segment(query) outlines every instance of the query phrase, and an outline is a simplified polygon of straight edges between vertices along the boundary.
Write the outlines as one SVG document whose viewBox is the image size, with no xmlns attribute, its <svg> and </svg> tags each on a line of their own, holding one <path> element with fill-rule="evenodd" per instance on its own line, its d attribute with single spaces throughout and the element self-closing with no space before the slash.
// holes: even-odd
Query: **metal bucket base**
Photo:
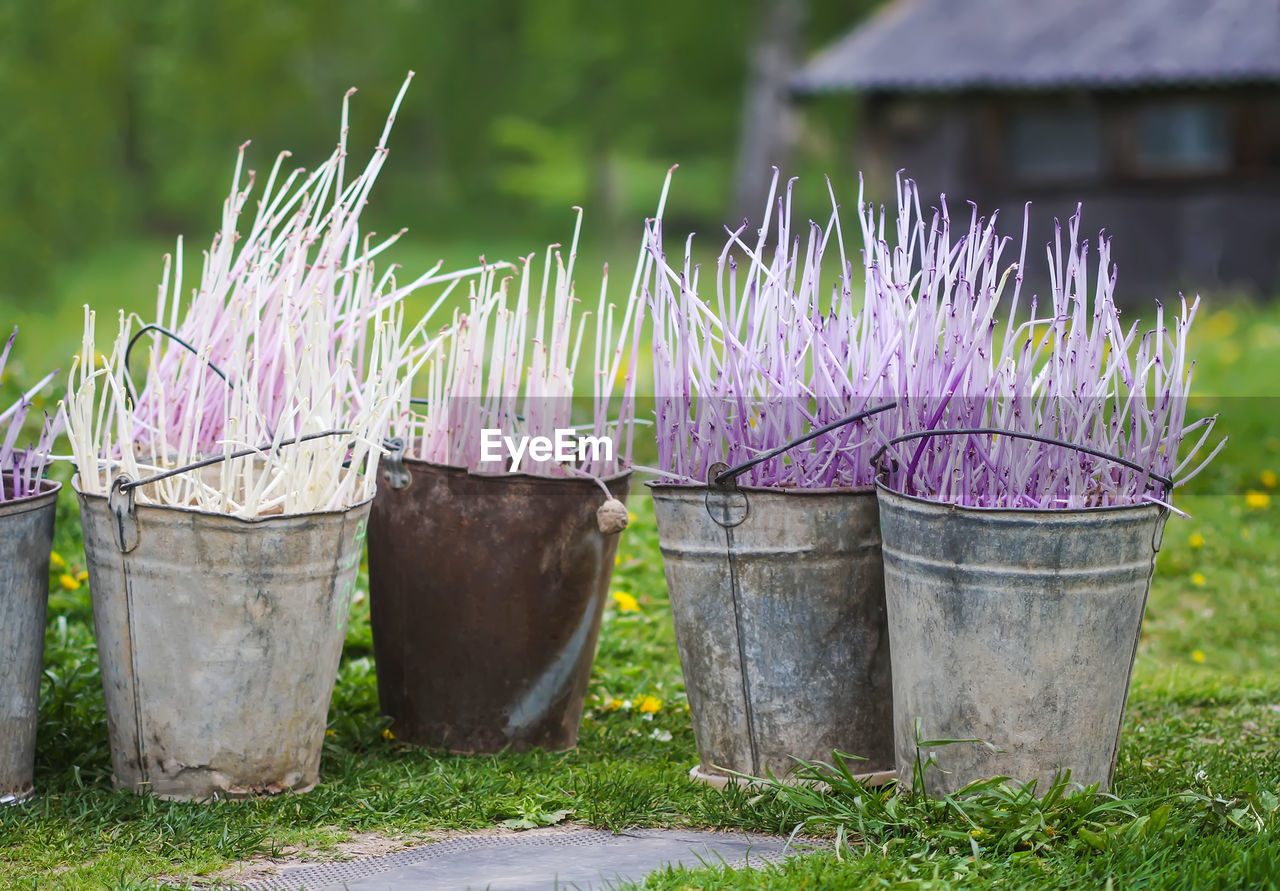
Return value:
<svg viewBox="0 0 1280 891">
<path fill-rule="evenodd" d="M 762 781 L 753 778 L 728 776 L 705 771 L 699 764 L 689 770 L 689 780 L 718 789 L 724 789 L 730 786 L 748 788 L 760 785 Z M 879 787 L 898 777 L 895 770 L 885 770 L 853 775 L 853 778 L 868 787 Z M 816 787 L 823 787 L 827 785 L 821 781 L 807 780 L 788 780 L 781 781 L 787 785 L 808 785 Z"/>
<path fill-rule="evenodd" d="M 34 797 L 35 793 L 34 787 L 20 793 L 7 793 L 0 796 L 0 806 L 9 805 L 16 805 L 27 801 Z"/>
<path fill-rule="evenodd" d="M 284 787 L 274 791 L 269 788 L 244 790 L 230 789 L 220 790 L 210 795 L 198 798 L 189 794 L 157 792 L 151 794 L 154 798 L 163 801 L 246 801 L 264 798 L 273 798 L 291 794 L 304 794 L 310 792 L 318 785 L 318 781 L 310 781 L 291 787 Z M 134 785 L 113 781 L 113 789 L 135 792 L 140 790 Z"/>
</svg>

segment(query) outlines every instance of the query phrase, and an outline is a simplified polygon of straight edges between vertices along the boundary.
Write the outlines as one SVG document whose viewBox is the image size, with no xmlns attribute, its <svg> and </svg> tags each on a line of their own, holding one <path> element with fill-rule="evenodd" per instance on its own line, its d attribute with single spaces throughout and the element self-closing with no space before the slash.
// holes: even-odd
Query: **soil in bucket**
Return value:
<svg viewBox="0 0 1280 891">
<path fill-rule="evenodd" d="M 406 487 L 379 486 L 371 514 L 369 543 L 371 620 L 381 706 L 399 740 L 464 752 L 572 748 L 576 742 L 619 537 L 601 532 L 596 515 L 605 497 L 594 480 L 480 474 L 405 458 Z M 604 480 L 614 498 L 626 501 L 630 473 Z"/>
<path fill-rule="evenodd" d="M 872 490 L 736 488 L 728 492 L 696 486 L 651 484 L 676 633 L 700 761 L 694 778 L 722 785 L 736 773 L 762 777 L 768 771 L 780 777 L 795 769 L 796 760 L 830 761 L 833 749 L 860 757 L 866 780 L 882 779 L 893 764 L 890 658 L 876 501 Z"/>
<path fill-rule="evenodd" d="M 49 586 L 49 564 L 60 483 L 43 480 L 37 495 L 0 502 L 0 805 L 22 799 L 32 794 L 39 693 Z M 0 479 L 7 493 L 13 491 L 7 474 Z"/>
<path fill-rule="evenodd" d="M 978 780 L 1004 775 L 1046 792 L 1055 774 L 1070 770 L 1072 782 L 1108 788 L 1114 772 L 1120 732 L 1146 600 L 1167 511 L 1155 504 L 1073 510 L 979 509 L 942 504 L 898 493 L 878 485 L 890 635 L 892 639 L 896 762 L 901 783 L 910 784 L 917 760 L 925 767 L 923 779 L 927 794 L 940 797 Z M 918 739 L 982 740 L 919 748 Z"/>
<path fill-rule="evenodd" d="M 106 706 L 115 786 L 172 799 L 201 799 L 308 791 L 317 783 L 326 722 L 367 526 L 368 500 L 343 511 L 270 516 L 251 520 L 180 508 L 139 504 L 123 519 L 113 513 L 107 497 L 79 494 Z"/>
</svg>

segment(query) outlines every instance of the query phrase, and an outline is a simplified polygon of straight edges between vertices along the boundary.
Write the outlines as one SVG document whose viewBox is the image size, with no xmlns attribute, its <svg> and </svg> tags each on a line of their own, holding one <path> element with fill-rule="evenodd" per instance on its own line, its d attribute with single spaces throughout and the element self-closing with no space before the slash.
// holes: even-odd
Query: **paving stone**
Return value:
<svg viewBox="0 0 1280 891">
<path fill-rule="evenodd" d="M 615 888 L 627 881 L 640 881 L 651 872 L 676 863 L 693 868 L 705 865 L 757 866 L 779 862 L 798 850 L 781 838 L 709 831 L 642 829 L 618 833 L 576 827 L 543 829 L 504 835 L 463 836 L 382 856 L 353 861 L 288 867 L 278 876 L 250 883 L 247 888 L 263 891 L 399 891 L 406 889 L 518 891 L 598 891 Z"/>
</svg>

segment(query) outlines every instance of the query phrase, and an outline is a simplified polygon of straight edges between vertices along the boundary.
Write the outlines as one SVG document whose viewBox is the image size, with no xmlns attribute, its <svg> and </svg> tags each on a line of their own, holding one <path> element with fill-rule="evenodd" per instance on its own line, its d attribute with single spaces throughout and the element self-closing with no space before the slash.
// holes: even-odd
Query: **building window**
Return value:
<svg viewBox="0 0 1280 891">
<path fill-rule="evenodd" d="M 1022 180 L 1069 180 L 1096 176 L 1102 169 L 1102 144 L 1099 118 L 1095 111 L 1088 109 L 1063 109 L 1055 111 L 1028 110 L 1014 113 L 1011 119 L 1009 134 L 1009 157 L 1013 173 Z"/>
<path fill-rule="evenodd" d="M 1139 111 L 1137 161 L 1144 172 L 1168 173 L 1224 170 L 1230 164 L 1230 148 L 1226 110 L 1222 106 L 1200 102 L 1150 104 Z"/>
</svg>

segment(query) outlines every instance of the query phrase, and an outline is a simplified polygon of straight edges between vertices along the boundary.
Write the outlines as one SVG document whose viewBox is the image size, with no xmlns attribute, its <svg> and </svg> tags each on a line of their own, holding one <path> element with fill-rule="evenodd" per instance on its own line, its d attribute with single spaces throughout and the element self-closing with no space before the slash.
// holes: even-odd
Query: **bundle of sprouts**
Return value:
<svg viewBox="0 0 1280 891">
<path fill-rule="evenodd" d="M 896 247 L 888 246 L 883 215 L 863 206 L 868 304 L 903 320 L 914 313 L 897 382 L 902 430 L 1006 430 L 1059 440 L 1119 458 L 1121 462 L 1060 445 L 987 432 L 946 435 L 903 442 L 889 448 L 891 488 L 938 501 L 973 507 L 1052 509 L 1095 507 L 1169 501 L 1160 476 L 1184 484 L 1217 454 L 1225 439 L 1197 464 L 1196 455 L 1209 439 L 1215 418 L 1187 419 L 1193 367 L 1187 356 L 1188 332 L 1199 303 L 1184 300 L 1171 320 L 1157 304 L 1155 327 L 1140 333 L 1139 322 L 1123 327 L 1115 300 L 1116 275 L 1107 238 L 1097 239 L 1097 271 L 1092 295 L 1089 284 L 1089 244 L 1079 239 L 1080 211 L 1070 220 L 1065 247 L 1060 225 L 1047 249 L 1052 300 L 1049 314 L 1039 318 L 1037 300 L 1030 299 L 1029 319 L 1019 321 L 1018 308 L 1026 250 L 1026 217 L 1018 264 L 999 265 L 1005 241 L 994 236 L 994 220 L 983 221 L 974 209 L 968 230 L 952 245 L 945 197 L 926 226 L 915 186 L 908 181 L 900 184 Z M 1003 335 L 997 340 L 996 312 L 1005 281 L 1015 282 Z"/>
<path fill-rule="evenodd" d="M 683 266 L 675 268 L 664 253 L 661 220 L 650 221 L 646 246 L 654 262 L 644 288 L 652 308 L 658 468 L 665 482 L 702 483 L 715 462 L 736 465 L 756 458 L 839 419 L 874 407 L 894 398 L 892 384 L 902 340 L 902 328 L 857 308 L 853 265 L 846 254 L 835 196 L 826 229 L 811 221 L 803 234 L 792 229 L 792 179 L 780 198 L 776 170 L 763 218 L 752 245 L 742 239 L 747 226 L 731 230 L 719 258 L 714 286 L 705 288 L 693 257 L 693 237 L 686 239 Z M 752 467 L 738 478 L 740 483 L 759 486 L 817 488 L 864 486 L 874 481 L 870 457 L 883 438 L 871 434 L 883 417 L 878 415 L 825 433 Z M 776 230 L 769 240 L 776 198 Z"/>
<path fill-rule="evenodd" d="M 582 219 L 581 209 L 566 260 L 555 244 L 546 251 L 540 280 L 535 281 L 534 254 L 524 258 L 516 269 L 503 263 L 489 266 L 471 283 L 466 308 L 455 312 L 446 343 L 424 370 L 424 396 L 399 417 L 394 432 L 406 442 L 406 454 L 420 460 L 486 474 L 517 472 L 537 476 L 606 478 L 627 470 L 631 464 L 636 408 L 636 357 L 644 315 L 635 280 L 622 309 L 607 301 L 608 270 L 606 266 L 595 310 L 578 313 L 573 276 Z M 577 406 L 590 419 L 575 425 L 577 372 L 588 333 L 591 337 L 591 394 L 589 404 Z M 532 445 L 536 438 L 554 446 L 550 452 Z M 636 275 L 637 282 L 646 263 L 643 253 Z"/>
<path fill-rule="evenodd" d="M 387 153 L 387 139 L 409 80 L 404 81 L 375 152 L 360 176 L 346 183 L 348 95 L 344 101 L 339 144 L 331 157 L 309 174 L 297 169 L 276 186 L 287 152 L 277 157 L 247 233 L 236 229 L 255 183 L 252 170 L 242 186 L 243 146 L 220 227 L 205 257 L 199 286 L 183 308 L 181 240 L 173 263 L 166 257 L 154 324 L 139 327 L 122 313 L 108 359 L 95 363 L 95 314 L 86 307 L 83 348 L 72 369 L 64 409 L 81 491 L 104 495 L 117 472 L 138 479 L 219 455 L 226 460 L 200 472 L 185 473 L 136 489 L 138 501 L 195 508 L 243 517 L 341 509 L 371 498 L 375 484 L 369 465 L 375 462 L 396 410 L 407 397 L 409 377 L 439 340 L 421 336 L 426 319 L 412 332 L 403 333 L 401 299 L 413 289 L 441 282 L 447 292 L 471 271 L 440 276 L 439 266 L 405 286 L 398 285 L 391 270 L 379 276 L 372 261 L 400 236 L 376 243 L 359 232 L 359 217 Z M 127 358 L 132 340 L 148 332 L 148 365 L 141 388 L 134 387 Z"/>
<path fill-rule="evenodd" d="M 49 374 L 29 389 L 21 393 L 16 401 L 0 413 L 0 502 L 28 497 L 40 493 L 42 480 L 50 460 L 50 450 L 57 431 L 57 423 L 46 413 L 37 441 L 24 448 L 18 448 L 19 438 L 30 411 L 34 406 L 33 399 L 56 375 L 56 371 Z M 0 353 L 0 378 L 2 380 L 10 352 L 18 333 L 16 326 Z"/>
</svg>

